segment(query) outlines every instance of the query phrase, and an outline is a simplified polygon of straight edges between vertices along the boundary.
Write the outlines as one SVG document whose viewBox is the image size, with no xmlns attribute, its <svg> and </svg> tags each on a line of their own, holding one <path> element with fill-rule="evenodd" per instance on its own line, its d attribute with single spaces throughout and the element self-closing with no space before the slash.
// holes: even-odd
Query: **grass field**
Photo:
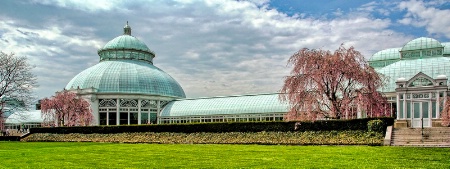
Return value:
<svg viewBox="0 0 450 169">
<path fill-rule="evenodd" d="M 129 144 L 107 143 L 73 142 L 0 142 L 0 168 L 331 168 L 450 168 L 450 148 L 419 148 L 397 147 L 345 146 L 303 146 L 227 145 L 199 144 Z"/>
</svg>

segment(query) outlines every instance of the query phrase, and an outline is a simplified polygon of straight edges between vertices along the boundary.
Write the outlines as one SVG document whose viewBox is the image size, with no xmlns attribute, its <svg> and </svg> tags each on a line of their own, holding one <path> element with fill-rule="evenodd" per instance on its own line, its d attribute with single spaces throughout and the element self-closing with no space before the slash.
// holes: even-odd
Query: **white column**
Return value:
<svg viewBox="0 0 450 169">
<path fill-rule="evenodd" d="M 116 125 L 120 125 L 120 99 L 119 98 L 115 99 L 117 100 L 116 105 L 116 110 L 117 108 L 116 113 Z"/>
<path fill-rule="evenodd" d="M 397 115 L 396 119 L 400 119 L 400 113 L 403 113 L 404 109 L 402 112 L 399 112 L 400 108 L 400 103 L 399 105 L 400 101 L 400 95 L 402 94 L 397 93 L 396 102 L 397 103 L 396 106 L 397 111 Z"/>
<path fill-rule="evenodd" d="M 141 125 L 141 99 L 138 99 L 138 125 Z"/>
<path fill-rule="evenodd" d="M 359 119 L 363 118 L 362 115 L 362 113 L 361 108 L 359 103 L 357 106 L 357 118 Z"/>
<path fill-rule="evenodd" d="M 440 112 L 440 108 L 439 110 L 440 104 L 440 91 L 437 91 L 436 94 L 437 94 L 436 99 L 436 118 L 439 118 Z"/>
<path fill-rule="evenodd" d="M 158 100 L 157 101 L 157 124 L 161 124 L 160 116 L 160 112 L 161 108 L 160 107 L 161 104 L 159 103 L 162 101 Z"/>
</svg>

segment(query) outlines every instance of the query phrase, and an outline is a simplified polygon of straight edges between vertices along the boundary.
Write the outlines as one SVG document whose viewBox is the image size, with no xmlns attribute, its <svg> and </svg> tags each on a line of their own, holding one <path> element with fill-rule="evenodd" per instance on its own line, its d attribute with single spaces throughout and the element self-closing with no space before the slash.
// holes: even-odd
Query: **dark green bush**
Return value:
<svg viewBox="0 0 450 169">
<path fill-rule="evenodd" d="M 370 132 L 384 132 L 385 128 L 385 125 L 383 121 L 379 119 L 374 119 L 376 120 L 372 120 L 368 121 L 367 125 L 369 133 Z"/>
<path fill-rule="evenodd" d="M 204 132 L 213 133 L 236 132 L 260 132 L 264 131 L 271 132 L 311 131 L 330 131 L 334 130 L 338 131 L 349 130 L 367 130 L 368 121 L 375 119 L 373 118 L 369 118 L 365 119 L 337 120 L 328 120 L 309 122 L 279 122 L 245 122 L 223 123 L 197 123 L 175 124 L 142 125 L 100 126 L 88 126 L 66 127 L 40 128 L 31 128 L 30 133 L 57 133 L 61 134 L 76 133 L 85 133 L 83 134 L 100 133 L 106 134 L 115 133 L 151 132 L 159 133 L 160 132 L 185 133 L 191 133 Z M 392 118 L 378 118 L 382 121 L 384 121 L 384 129 L 388 125 L 393 125 L 394 119 Z"/>
</svg>

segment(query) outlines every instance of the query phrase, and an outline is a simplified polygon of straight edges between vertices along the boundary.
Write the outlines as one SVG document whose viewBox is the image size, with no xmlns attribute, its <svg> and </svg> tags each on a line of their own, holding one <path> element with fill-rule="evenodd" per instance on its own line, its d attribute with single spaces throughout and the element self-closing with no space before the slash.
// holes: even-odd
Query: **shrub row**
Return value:
<svg viewBox="0 0 450 169">
<path fill-rule="evenodd" d="M 42 141 L 69 142 L 105 142 L 128 143 L 150 143 L 173 144 L 265 144 L 300 145 L 381 145 L 383 141 L 383 134 L 379 132 L 372 132 L 356 130 L 350 131 L 316 131 L 294 132 L 239 132 L 217 133 L 207 133 L 203 132 L 197 133 L 170 133 L 166 132 L 156 133 L 151 132 L 137 133 L 96 134 L 82 134 L 78 133 L 66 134 L 36 133 L 29 136 L 20 141 L 35 141 L 44 142 Z"/>
<path fill-rule="evenodd" d="M 85 134 L 98 133 L 108 134 L 113 133 L 117 133 L 148 132 L 153 132 L 157 133 L 161 132 L 184 133 L 209 132 L 213 133 L 232 132 L 260 132 L 264 131 L 269 132 L 281 132 L 304 131 L 329 131 L 333 130 L 337 131 L 352 130 L 362 130 L 366 131 L 368 128 L 368 122 L 375 119 L 373 118 L 368 118 L 364 119 L 338 120 L 329 120 L 309 122 L 245 122 L 223 123 L 196 123 L 174 124 L 144 125 L 98 126 L 56 127 L 50 128 L 31 128 L 30 133 L 57 133 L 61 134 L 74 133 L 81 133 Z M 382 125 L 385 131 L 386 126 L 393 125 L 395 119 L 391 118 L 377 118 L 383 122 Z"/>
</svg>

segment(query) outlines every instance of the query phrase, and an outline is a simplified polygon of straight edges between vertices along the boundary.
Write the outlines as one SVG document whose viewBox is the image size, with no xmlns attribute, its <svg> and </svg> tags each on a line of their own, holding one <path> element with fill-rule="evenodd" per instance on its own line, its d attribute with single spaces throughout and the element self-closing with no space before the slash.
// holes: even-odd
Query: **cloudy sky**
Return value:
<svg viewBox="0 0 450 169">
<path fill-rule="evenodd" d="M 294 53 L 302 48 L 319 48 L 333 51 L 342 43 L 353 46 L 367 58 L 376 52 L 385 48 L 400 47 L 409 41 L 422 36 L 434 38 L 442 42 L 450 42 L 450 1 L 418 1 L 316 0 L 138 0 L 129 1 L 109 0 L 2 0 L 0 6 L 0 50 L 6 53 L 13 53 L 28 57 L 30 62 L 37 67 L 34 70 L 40 86 L 34 91 L 39 98 L 52 96 L 55 91 L 62 90 L 71 78 L 83 70 L 99 62 L 97 50 L 110 40 L 123 33 L 123 27 L 127 20 L 133 29 L 132 34 L 143 42 L 156 53 L 154 64 L 175 78 L 184 89 L 188 97 L 199 97 L 261 93 L 270 93 L 279 91 L 283 82 L 283 77 L 289 74 L 290 67 L 286 67 L 286 61 Z"/>
</svg>

